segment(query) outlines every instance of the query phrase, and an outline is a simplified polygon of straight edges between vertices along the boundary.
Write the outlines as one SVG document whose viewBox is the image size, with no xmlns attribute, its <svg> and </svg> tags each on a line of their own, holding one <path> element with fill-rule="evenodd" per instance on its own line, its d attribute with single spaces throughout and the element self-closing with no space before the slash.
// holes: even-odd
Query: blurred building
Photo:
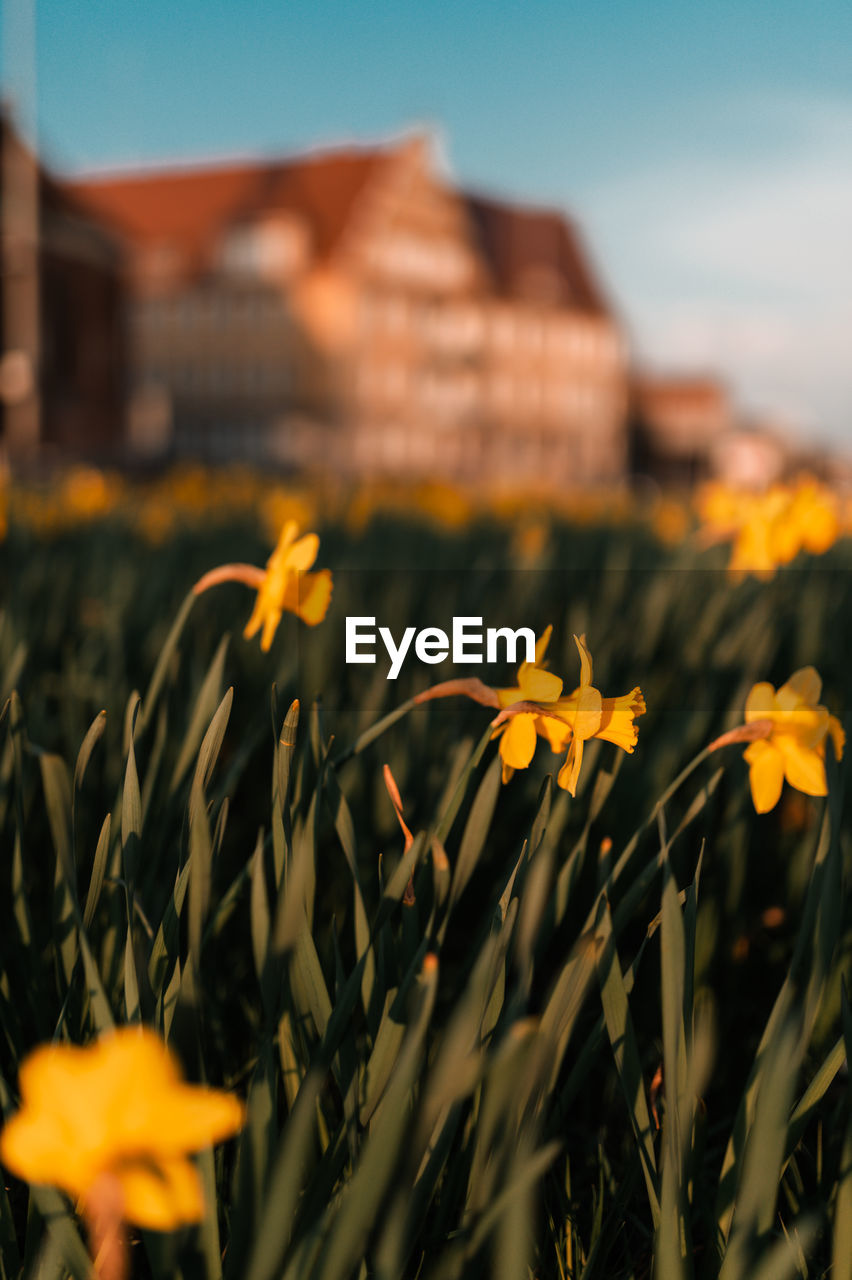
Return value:
<svg viewBox="0 0 852 1280">
<path fill-rule="evenodd" d="M 137 455 L 245 460 L 363 475 L 437 476 L 445 479 L 572 486 L 620 482 L 627 470 L 627 349 L 619 321 L 604 298 L 574 227 L 560 213 L 535 211 L 467 195 L 439 176 L 428 139 L 415 138 L 385 147 L 328 151 L 285 162 L 232 164 L 127 173 L 72 184 L 70 196 L 123 240 L 129 317 L 129 441 Z"/>
<path fill-rule="evenodd" d="M 710 456 L 712 476 L 736 488 L 763 490 L 775 483 L 805 470 L 816 472 L 821 469 L 817 459 L 808 458 L 778 431 L 766 425 L 745 424 L 720 435 L 713 445 Z"/>
<path fill-rule="evenodd" d="M 61 183 L 46 173 L 3 115 L 0 120 L 0 225 L 2 229 L 2 307 L 0 311 L 0 399 L 3 411 L 0 456 L 25 463 L 52 451 L 96 458 L 114 450 L 122 419 L 124 394 L 122 252 L 118 242 Z"/>
<path fill-rule="evenodd" d="M 640 474 L 649 476 L 665 486 L 687 486 L 705 479 L 719 470 L 719 442 L 732 438 L 737 426 L 733 405 L 727 389 L 721 381 L 709 376 L 678 375 L 668 376 L 639 375 L 633 383 L 631 425 L 632 469 Z"/>
</svg>

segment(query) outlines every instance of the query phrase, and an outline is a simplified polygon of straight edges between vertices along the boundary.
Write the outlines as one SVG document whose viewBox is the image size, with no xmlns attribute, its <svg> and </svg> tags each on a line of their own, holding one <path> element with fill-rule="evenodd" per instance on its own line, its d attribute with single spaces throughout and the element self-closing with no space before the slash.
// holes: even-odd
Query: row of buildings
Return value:
<svg viewBox="0 0 852 1280">
<path fill-rule="evenodd" d="M 414 136 L 387 146 L 329 150 L 289 160 L 175 167 L 70 181 L 46 173 L 4 123 L 2 180 L 3 298 L 0 391 L 4 407 L 3 448 L 11 460 L 66 454 L 150 463 L 190 457 L 350 475 L 432 477 L 466 483 L 570 488 L 619 485 L 637 468 L 664 481 L 690 481 L 715 469 L 735 426 L 726 390 L 714 379 L 656 379 L 636 375 L 624 323 L 603 290 L 576 228 L 562 213 L 518 206 L 461 191 L 440 172 L 429 137 Z"/>
</svg>

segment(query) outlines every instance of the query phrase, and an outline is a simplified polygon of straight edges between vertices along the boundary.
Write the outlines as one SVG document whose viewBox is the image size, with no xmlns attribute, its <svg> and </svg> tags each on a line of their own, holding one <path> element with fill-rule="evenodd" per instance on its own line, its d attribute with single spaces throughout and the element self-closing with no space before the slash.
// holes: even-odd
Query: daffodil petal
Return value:
<svg viewBox="0 0 852 1280">
<path fill-rule="evenodd" d="M 585 634 L 579 637 L 575 633 L 574 638 L 580 657 L 581 671 L 580 684 L 581 688 L 586 686 L 591 685 L 593 668 L 591 655 L 585 643 Z"/>
<path fill-rule="evenodd" d="M 546 714 L 540 714 L 535 720 L 537 733 L 547 740 L 553 752 L 560 754 L 566 749 L 572 735 L 571 726 L 562 720 Z M 558 705 L 552 708 L 558 714 L 560 714 Z"/>
<path fill-rule="evenodd" d="M 505 708 L 523 700 L 523 694 L 518 686 L 511 688 L 495 689 L 500 707 Z"/>
<path fill-rule="evenodd" d="M 197 1151 L 229 1137 L 241 1128 L 244 1118 L 244 1109 L 237 1098 L 226 1092 L 205 1087 L 179 1084 L 164 1090 L 141 1094 L 138 1105 L 134 1106 L 132 1095 L 128 1090 L 126 1108 L 115 1134 L 115 1148 L 131 1155 L 141 1153 L 158 1153 L 170 1157 L 178 1154 Z M 158 1132 L 153 1136 L 151 1130 L 155 1124 Z"/>
<path fill-rule="evenodd" d="M 745 707 L 745 722 L 749 723 L 755 720 L 767 718 L 776 710 L 775 701 L 775 688 L 770 682 L 759 682 L 753 686 L 747 697 Z"/>
<path fill-rule="evenodd" d="M 21 1111 L 6 1122 L 0 1134 L 0 1160 L 15 1175 L 31 1183 L 58 1186 L 72 1196 L 78 1196 L 93 1181 L 100 1168 L 94 1153 L 68 1140 L 68 1132 L 54 1114 L 38 1111 Z"/>
<path fill-rule="evenodd" d="M 263 615 L 260 606 L 260 597 L 258 597 L 250 617 L 243 630 L 243 635 L 245 639 L 252 639 L 263 624 Z"/>
<path fill-rule="evenodd" d="M 789 727 L 791 736 L 795 736 L 802 746 L 815 749 L 823 741 L 828 731 L 830 718 L 826 707 L 822 706 L 811 707 L 803 706 L 778 719 L 778 732 L 786 736 Z"/>
<path fill-rule="evenodd" d="M 319 549 L 319 536 L 313 533 L 305 535 L 293 544 L 287 552 L 286 561 L 287 569 L 302 572 L 309 570 L 315 562 Z"/>
<path fill-rule="evenodd" d="M 783 759 L 784 772 L 788 782 L 798 790 L 813 796 L 822 796 L 827 794 L 827 787 L 824 761 L 815 749 L 805 746 L 793 736 L 780 735 L 774 740 Z"/>
<path fill-rule="evenodd" d="M 328 569 L 315 574 L 309 573 L 301 575 L 298 580 L 298 603 L 294 611 L 307 625 L 314 626 L 323 621 L 330 603 L 332 592 L 332 575 Z"/>
<path fill-rule="evenodd" d="M 581 686 L 572 726 L 575 737 L 581 740 L 585 740 L 595 736 L 601 728 L 603 700 L 599 690 L 589 685 Z"/>
<path fill-rule="evenodd" d="M 261 640 L 261 650 L 265 652 L 270 649 L 276 632 L 281 619 L 282 614 L 280 609 L 270 609 L 264 616 Z"/>
<path fill-rule="evenodd" d="M 537 667 L 528 667 L 519 671 L 519 688 L 523 700 L 544 703 L 556 702 L 562 691 L 563 683 L 562 679 L 552 673 Z"/>
<path fill-rule="evenodd" d="M 509 722 L 500 742 L 500 753 L 504 763 L 515 769 L 528 767 L 533 758 L 536 744 L 535 718 L 533 714 L 524 712 L 513 717 Z"/>
<path fill-rule="evenodd" d="M 160 1231 L 170 1231 L 184 1225 L 198 1222 L 204 1217 L 205 1206 L 201 1182 L 196 1167 L 186 1158 L 150 1161 L 130 1161 L 112 1170 L 122 1188 L 125 1219 L 139 1227 Z"/>
<path fill-rule="evenodd" d="M 558 785 L 569 792 L 572 796 L 576 796 L 576 791 L 583 755 L 583 740 L 574 737 L 570 744 L 566 759 L 558 774 Z"/>
<path fill-rule="evenodd" d="M 545 655 L 551 638 L 553 627 L 549 625 L 536 642 L 535 649 L 535 665 L 539 667 Z"/>
<path fill-rule="evenodd" d="M 839 761 L 842 757 L 845 744 L 845 733 L 838 719 L 830 715 L 828 725 L 828 734 L 831 738 L 834 748 L 835 757 Z"/>
<path fill-rule="evenodd" d="M 789 711 L 803 704 L 814 706 L 818 703 L 822 688 L 822 681 L 814 667 L 810 666 L 797 670 L 779 689 L 776 696 L 777 705 L 780 710 Z"/>
<path fill-rule="evenodd" d="M 269 567 L 273 566 L 273 562 L 277 562 L 285 558 L 285 554 L 293 543 L 298 532 L 298 525 L 296 521 L 292 520 L 288 520 L 283 527 L 277 544 L 267 562 Z"/>
<path fill-rule="evenodd" d="M 751 744 L 743 754 L 750 766 L 749 779 L 752 798 L 757 813 L 765 813 L 774 808 L 780 798 L 785 773 L 784 758 L 775 745 L 767 741 L 759 741 Z"/>
</svg>

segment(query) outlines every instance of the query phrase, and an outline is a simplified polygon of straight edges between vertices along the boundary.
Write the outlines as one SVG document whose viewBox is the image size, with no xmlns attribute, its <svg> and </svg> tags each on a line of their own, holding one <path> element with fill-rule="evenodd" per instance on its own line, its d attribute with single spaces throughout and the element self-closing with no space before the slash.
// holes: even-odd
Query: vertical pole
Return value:
<svg viewBox="0 0 852 1280">
<path fill-rule="evenodd" d="M 0 357 L 0 399 L 3 411 L 3 434 L 0 446 L 10 468 L 34 463 L 41 439 L 40 350 L 39 189 L 36 111 L 35 0 L 5 0 L 4 46 L 7 62 L 5 81 L 12 87 L 4 107 L 2 126 L 2 206 L 0 212 L 2 239 L 2 353 Z"/>
</svg>

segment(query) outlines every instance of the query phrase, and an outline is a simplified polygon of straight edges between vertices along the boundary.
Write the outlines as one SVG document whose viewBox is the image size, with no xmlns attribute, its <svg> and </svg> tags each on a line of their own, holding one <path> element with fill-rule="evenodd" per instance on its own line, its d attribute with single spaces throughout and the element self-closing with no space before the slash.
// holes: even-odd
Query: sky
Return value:
<svg viewBox="0 0 852 1280">
<path fill-rule="evenodd" d="M 714 371 L 728 382 L 742 411 L 809 439 L 830 441 L 852 453 L 852 7 L 847 0 L 583 0 L 455 0 L 3 0 L 3 87 L 33 109 L 43 156 L 60 173 L 164 161 L 281 154 L 344 141 L 379 142 L 424 125 L 434 130 L 451 177 L 462 185 L 524 202 L 561 207 L 575 218 L 640 360 L 655 371 Z M 27 12 L 35 11 L 35 91 L 28 70 Z"/>
</svg>

